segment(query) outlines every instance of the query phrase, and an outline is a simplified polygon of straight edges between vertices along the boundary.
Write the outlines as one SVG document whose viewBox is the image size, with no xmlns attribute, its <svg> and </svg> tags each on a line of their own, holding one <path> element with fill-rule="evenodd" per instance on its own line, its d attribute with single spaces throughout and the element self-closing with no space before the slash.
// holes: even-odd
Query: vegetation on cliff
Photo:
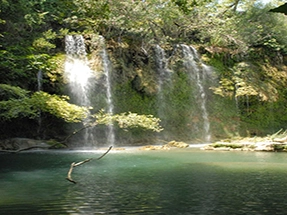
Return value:
<svg viewBox="0 0 287 215">
<path fill-rule="evenodd" d="M 63 77 L 64 49 L 64 37 L 68 34 L 80 34 L 84 35 L 90 60 L 96 56 L 94 35 L 104 35 L 106 44 L 113 67 L 113 95 L 117 104 L 114 111 L 118 114 L 130 111 L 134 113 L 159 116 L 157 101 L 158 83 L 155 78 L 156 68 L 154 46 L 159 45 L 164 49 L 172 69 L 176 74 L 171 91 L 162 92 L 167 98 L 164 112 L 169 114 L 170 119 L 162 122 L 169 133 L 177 133 L 171 137 L 187 141 L 189 130 L 193 128 L 190 124 L 201 121 L 192 115 L 193 110 L 185 108 L 195 99 L 189 95 L 192 90 L 186 80 L 186 74 L 181 71 L 180 57 L 171 58 L 177 44 L 193 45 L 200 53 L 203 61 L 215 69 L 215 83 L 208 94 L 208 102 L 213 108 L 208 109 L 214 139 L 237 135 L 264 135 L 275 131 L 285 126 L 287 121 L 286 96 L 287 69 L 286 64 L 287 18 L 282 14 L 267 12 L 272 8 L 279 6 L 280 1 L 265 6 L 258 1 L 234 0 L 214 1 L 207 0 L 185 1 L 172 0 L 168 1 L 153 0 L 149 1 L 125 1 L 109 0 L 87 1 L 75 0 L 71 1 L 63 0 L 6 1 L 2 0 L 0 6 L 0 49 L 1 101 L 0 105 L 1 113 L 1 138 L 11 137 L 15 135 L 36 138 L 55 138 L 65 134 L 66 122 L 60 118 L 74 122 L 80 119 L 87 108 L 79 107 L 68 103 L 65 87 L 66 83 Z M 43 74 L 42 91 L 37 92 L 37 75 L 40 70 Z M 39 109 L 41 109 L 42 131 L 37 131 Z M 49 107 L 40 103 L 47 100 L 53 101 Z M 7 94 L 9 87 L 14 90 Z M 137 130 L 136 135 L 142 137 Z"/>
</svg>

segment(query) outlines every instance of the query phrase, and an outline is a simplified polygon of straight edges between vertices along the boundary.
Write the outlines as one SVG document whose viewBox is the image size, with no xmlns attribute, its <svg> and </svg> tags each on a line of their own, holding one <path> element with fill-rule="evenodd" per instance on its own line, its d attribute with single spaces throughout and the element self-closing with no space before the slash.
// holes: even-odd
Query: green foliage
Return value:
<svg viewBox="0 0 287 215">
<path fill-rule="evenodd" d="M 269 125 L 276 126 L 286 123 L 286 73 L 286 69 L 283 65 L 287 48 L 287 26 L 286 17 L 282 14 L 268 12 L 270 8 L 274 8 L 279 1 L 275 1 L 274 5 L 264 6 L 257 1 L 235 0 L 212 1 L 208 0 L 178 0 L 166 1 L 152 0 L 148 1 L 88 0 L 54 0 L 12 1 L 2 0 L 0 6 L 0 55 L 1 59 L 0 68 L 1 83 L 0 90 L 1 117 L 6 120 L 18 117 L 36 118 L 40 110 L 48 114 L 52 114 L 69 122 L 79 122 L 85 115 L 84 110 L 70 104 L 67 99 L 51 94 L 55 92 L 62 94 L 63 81 L 62 77 L 64 57 L 63 37 L 68 33 L 93 34 L 101 34 L 106 38 L 111 50 L 118 46 L 117 57 L 113 56 L 115 63 L 119 63 L 119 58 L 127 58 L 123 64 L 133 72 L 123 71 L 120 75 L 125 76 L 115 89 L 114 94 L 117 112 L 135 112 L 139 114 L 157 114 L 157 109 L 153 71 L 141 58 L 151 62 L 150 50 L 153 44 L 160 44 L 166 47 L 171 47 L 179 43 L 198 45 L 202 47 L 209 59 L 208 63 L 216 67 L 219 77 L 218 82 L 219 86 L 213 89 L 215 93 L 227 98 L 238 99 L 239 114 L 240 118 L 250 125 L 265 128 Z M 171 120 L 164 123 L 180 132 L 186 126 L 190 119 L 199 120 L 193 115 L 196 111 L 189 107 L 194 100 L 191 95 L 191 87 L 180 67 L 174 66 L 173 70 L 177 75 L 174 85 L 166 88 L 163 93 L 166 99 L 166 106 L 163 111 L 169 114 Z M 44 71 L 43 89 L 50 94 L 43 92 L 34 93 L 37 83 L 36 75 L 39 70 Z M 140 90 L 131 89 L 130 81 L 139 70 L 143 83 Z M 276 111 L 272 117 L 268 114 L 271 109 Z M 208 51 L 207 47 L 213 48 L 214 52 Z M 129 51 L 129 55 L 121 55 Z M 140 119 L 134 121 L 141 124 Z M 167 55 L 172 55 L 170 50 Z"/>
<path fill-rule="evenodd" d="M 186 14 L 191 13 L 194 8 L 195 7 L 203 4 L 206 3 L 210 2 L 210 0 L 194 0 L 190 1 L 186 0 L 174 0 L 170 1 L 172 2 L 177 6 L 179 7 L 182 12 Z"/>
<path fill-rule="evenodd" d="M 154 97 L 145 95 L 143 92 L 139 92 L 133 89 L 130 82 L 127 82 L 127 83 L 115 85 L 117 86 L 115 90 L 114 98 L 115 98 L 114 102 L 117 104 L 118 108 L 116 106 L 116 112 L 126 112 L 130 111 L 132 112 L 136 112 L 140 114 L 153 114 L 154 108 Z"/>
<path fill-rule="evenodd" d="M 163 130 L 159 124 L 160 120 L 151 115 L 140 115 L 135 113 L 131 113 L 131 112 L 112 115 L 105 113 L 101 109 L 97 114 L 93 115 L 96 124 L 101 124 L 108 125 L 112 123 L 117 123 L 117 125 L 121 128 L 136 128 L 140 127 L 140 128 L 154 131 L 159 132 Z"/>
<path fill-rule="evenodd" d="M 286 152 L 287 150 L 287 145 L 285 144 L 274 144 L 273 147 L 274 147 L 274 151 L 278 151 L 283 152 L 281 151 Z"/>
<path fill-rule="evenodd" d="M 248 96 L 256 96 L 259 100 L 264 101 L 276 101 L 278 98 L 278 86 L 282 80 L 286 80 L 286 73 L 280 73 L 276 68 L 268 66 L 268 70 L 265 66 L 253 64 L 249 62 L 241 62 L 233 66 L 230 73 L 223 76 L 219 82 L 220 85 L 217 87 L 211 87 L 215 94 L 232 98 L 233 96 L 238 98 Z"/>
<path fill-rule="evenodd" d="M 51 41 L 57 37 L 56 33 L 49 29 L 48 31 L 44 32 L 43 31 L 42 37 L 40 37 L 34 40 L 33 44 L 32 44 L 35 49 L 41 51 L 45 51 L 47 52 L 52 49 L 56 48 L 55 44 L 51 43 Z"/>
<path fill-rule="evenodd" d="M 36 54 L 38 55 L 32 54 L 34 55 L 30 55 L 26 56 L 28 63 L 26 66 L 26 71 L 32 71 L 47 70 L 48 68 L 48 66 L 46 62 L 49 60 L 50 56 L 47 54 Z"/>
<path fill-rule="evenodd" d="M 59 54 L 55 55 L 50 58 L 45 62 L 46 68 L 45 67 L 46 74 L 49 80 L 49 82 L 53 83 L 58 82 L 63 82 L 62 77 L 63 79 L 64 63 L 65 59 L 65 55 L 63 54 Z"/>
<path fill-rule="evenodd" d="M 0 94 L 7 95 L 6 100 L 0 101 L 0 108 L 1 112 L 0 117 L 4 120 L 8 120 L 21 117 L 35 118 L 39 116 L 39 111 L 44 112 L 65 120 L 67 122 L 80 122 L 88 116 L 88 109 L 85 107 L 80 107 L 76 105 L 68 103 L 68 96 L 63 96 L 51 95 L 45 92 L 41 91 L 33 93 L 31 96 L 27 96 L 29 92 L 17 87 L 1 84 L 0 87 Z M 138 128 L 138 127 L 149 130 L 159 132 L 163 129 L 159 126 L 160 119 L 156 118 L 151 115 L 139 115 L 131 112 L 112 115 L 104 113 L 102 110 L 92 116 L 95 120 L 94 126 L 100 124 L 107 125 L 112 122 L 116 122 L 120 128 Z"/>
<path fill-rule="evenodd" d="M 67 101 L 70 97 L 64 96 L 60 97 L 56 95 L 51 95 L 47 93 L 40 91 L 41 92 L 36 92 L 32 95 L 30 100 L 33 105 L 33 107 L 38 107 L 41 111 L 49 113 L 59 118 L 61 118 L 68 122 L 80 122 L 88 116 L 88 109 L 85 107 L 80 107 L 76 105 L 68 103 Z"/>
<path fill-rule="evenodd" d="M 62 97 L 55 95 L 51 95 L 45 92 L 40 91 L 33 94 L 29 96 L 29 92 L 17 87 L 6 85 L 0 84 L 0 90 L 1 94 L 5 94 L 5 97 L 1 95 L 0 108 L 1 111 L 0 116 L 3 120 L 10 120 L 14 118 L 24 117 L 33 118 L 39 117 L 39 111 L 48 113 L 57 117 L 63 119 L 67 122 L 79 122 L 86 118 L 88 113 L 87 108 L 71 104 L 67 102 L 68 97 Z"/>
<path fill-rule="evenodd" d="M 220 147 L 227 148 L 236 149 L 243 148 L 244 145 L 240 144 L 230 143 L 213 143 L 215 144 L 211 144 L 210 146 L 216 148 L 222 148 Z"/>
<path fill-rule="evenodd" d="M 19 99 L 27 97 L 29 93 L 29 91 L 22 89 L 22 88 L 9 85 L 5 84 L 0 84 L 0 100 L 7 100 L 12 98 L 15 99 Z"/>
<path fill-rule="evenodd" d="M 21 99 L 11 99 L 7 101 L 0 101 L 0 109 L 1 111 L 0 116 L 2 120 L 9 120 L 14 118 L 23 117 L 36 118 L 38 115 L 38 110 L 34 109 L 33 105 L 30 100 L 29 98 L 25 98 Z"/>
</svg>

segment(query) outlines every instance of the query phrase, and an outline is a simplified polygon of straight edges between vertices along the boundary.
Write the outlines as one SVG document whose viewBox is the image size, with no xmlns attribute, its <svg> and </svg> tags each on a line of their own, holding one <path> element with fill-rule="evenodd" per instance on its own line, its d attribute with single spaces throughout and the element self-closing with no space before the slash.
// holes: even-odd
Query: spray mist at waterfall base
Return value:
<svg viewBox="0 0 287 215">
<path fill-rule="evenodd" d="M 95 71 L 90 68 L 89 62 L 87 55 L 85 41 L 82 35 L 67 35 L 65 39 L 66 45 L 66 54 L 65 71 L 64 75 L 68 85 L 68 93 L 70 96 L 72 102 L 80 106 L 92 107 L 94 112 L 104 108 L 108 114 L 113 112 L 113 106 L 111 92 L 111 69 L 107 53 L 104 46 L 104 41 L 102 37 L 99 38 L 99 42 L 102 43 L 101 48 L 102 71 Z M 114 131 L 113 125 L 109 125 L 104 128 L 102 126 L 92 127 L 88 127 L 75 136 L 73 140 L 76 145 L 80 145 L 86 147 L 93 147 L 101 145 L 105 142 L 109 145 L 114 145 Z M 70 129 L 78 130 L 88 125 L 90 123 L 88 120 L 83 122 L 83 124 Z"/>
</svg>

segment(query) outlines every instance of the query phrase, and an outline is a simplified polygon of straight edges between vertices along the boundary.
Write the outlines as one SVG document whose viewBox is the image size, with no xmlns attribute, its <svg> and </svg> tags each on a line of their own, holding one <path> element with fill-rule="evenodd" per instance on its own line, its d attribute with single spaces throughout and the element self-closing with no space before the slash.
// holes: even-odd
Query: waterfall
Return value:
<svg viewBox="0 0 287 215">
<path fill-rule="evenodd" d="M 112 97 L 111 78 L 111 64 L 108 56 L 107 51 L 105 47 L 105 42 L 103 37 L 100 37 L 101 42 L 103 47 L 101 53 L 103 68 L 103 70 L 105 78 L 104 77 L 105 82 L 104 84 L 106 88 L 106 101 L 107 105 L 106 112 L 107 113 L 112 115 L 114 111 L 114 107 Z M 113 145 L 114 145 L 115 141 L 115 137 L 114 126 L 111 122 L 108 126 L 107 133 L 107 140 L 108 144 Z"/>
<path fill-rule="evenodd" d="M 163 87 L 164 82 L 166 78 L 168 71 L 167 66 L 168 66 L 166 57 L 165 56 L 165 51 L 158 45 L 156 45 L 155 48 L 156 65 L 158 74 L 157 83 L 158 81 L 158 100 L 160 104 L 164 103 Z M 160 118 L 161 117 L 161 113 L 159 113 Z M 159 106 L 162 107 L 162 105 Z M 158 111 L 161 112 L 161 110 Z"/>
<path fill-rule="evenodd" d="M 67 35 L 65 38 L 65 49 L 67 57 L 65 64 L 65 77 L 68 83 L 69 89 L 70 90 L 72 99 L 74 99 L 76 104 L 82 106 L 91 106 L 91 101 L 90 103 L 89 95 L 91 88 L 91 80 L 95 79 L 94 72 L 90 68 L 88 64 L 87 55 L 85 47 L 84 39 L 82 35 Z M 92 132 L 91 128 L 86 128 L 84 138 L 86 144 L 93 144 L 94 140 L 93 132 Z M 88 123 L 86 120 L 84 124 Z"/>
<path fill-rule="evenodd" d="M 157 46 L 156 44 L 155 49 L 156 64 L 158 75 L 158 93 L 160 98 L 162 99 L 163 95 L 163 90 L 164 84 L 169 82 L 171 80 L 171 76 L 172 72 L 168 69 L 168 59 L 166 58 L 166 54 L 163 48 L 161 48 L 158 44 Z"/>
<path fill-rule="evenodd" d="M 158 88 L 157 95 L 157 103 L 158 109 L 157 107 L 158 116 L 161 120 L 161 123 L 164 128 L 165 126 L 167 115 L 165 109 L 168 104 L 166 96 L 165 89 L 170 88 L 171 80 L 171 72 L 168 68 L 168 60 L 166 56 L 165 50 L 158 45 L 155 45 L 154 48 L 155 56 L 155 60 L 157 76 L 157 84 Z"/>
<path fill-rule="evenodd" d="M 37 74 L 37 90 L 40 91 L 42 90 L 42 81 L 43 77 L 42 70 L 39 70 Z M 42 117 L 41 110 L 39 110 L 38 117 L 38 125 L 37 132 L 38 136 L 40 136 L 42 127 Z"/>
<path fill-rule="evenodd" d="M 84 39 L 81 35 L 66 35 L 66 49 L 67 59 L 65 63 L 65 76 L 66 78 L 73 97 L 78 105 L 91 106 L 88 96 L 89 91 L 91 86 L 89 80 L 93 78 L 95 73 L 91 70 L 88 65 L 88 61 L 86 55 Z"/>
<path fill-rule="evenodd" d="M 43 77 L 42 70 L 39 70 L 37 74 L 37 83 L 38 91 L 41 91 L 42 89 L 42 81 Z"/>
<path fill-rule="evenodd" d="M 156 45 L 155 48 L 156 60 L 158 75 L 158 93 L 161 98 L 162 96 L 162 90 L 164 82 L 166 78 L 166 76 L 169 76 L 168 68 L 168 64 L 167 60 L 165 56 L 165 51 L 158 45 Z"/>
<path fill-rule="evenodd" d="M 182 51 L 184 59 L 184 65 L 190 75 L 190 77 L 195 84 L 196 90 L 197 91 L 195 95 L 195 97 L 201 111 L 201 116 L 203 121 L 203 125 L 204 137 L 205 141 L 209 142 L 211 137 L 210 132 L 210 125 L 208 112 L 206 106 L 206 92 L 204 86 L 204 82 L 206 79 L 207 74 L 210 72 L 210 68 L 201 61 L 198 55 L 196 50 L 193 47 L 182 44 L 178 46 L 182 49 Z"/>
<path fill-rule="evenodd" d="M 102 62 L 102 71 L 94 71 L 90 68 L 87 56 L 84 38 L 80 35 L 67 35 L 65 39 L 67 59 L 65 65 L 65 77 L 68 83 L 71 94 L 71 99 L 78 105 L 90 107 L 91 105 L 96 111 L 104 107 L 106 113 L 113 115 L 114 107 L 112 97 L 111 74 L 111 64 L 105 46 L 104 38 L 100 36 L 98 41 L 100 45 L 98 57 L 100 57 Z M 106 142 L 110 145 L 114 145 L 115 139 L 113 124 L 111 122 L 104 131 L 99 128 L 86 128 L 84 138 L 87 146 L 93 146 L 97 142 L 102 140 L 102 138 L 106 138 Z M 84 121 L 84 125 L 90 123 L 88 121 Z M 104 102 L 100 99 L 104 98 Z"/>
</svg>

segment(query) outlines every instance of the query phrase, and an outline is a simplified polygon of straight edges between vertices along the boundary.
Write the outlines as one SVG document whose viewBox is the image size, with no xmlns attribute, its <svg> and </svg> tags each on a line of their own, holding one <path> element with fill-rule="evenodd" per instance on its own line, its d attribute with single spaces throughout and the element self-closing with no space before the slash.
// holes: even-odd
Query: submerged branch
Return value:
<svg viewBox="0 0 287 215">
<path fill-rule="evenodd" d="M 76 184 L 76 180 L 75 182 L 71 177 L 71 174 L 73 170 L 75 162 L 73 162 L 70 167 L 69 172 L 68 170 L 68 174 L 66 178 L 67 180 L 75 184 Z"/>
<path fill-rule="evenodd" d="M 79 166 L 83 164 L 91 161 L 92 159 L 93 161 L 93 158 L 89 158 L 89 159 L 84 160 L 77 163 L 73 162 L 71 165 L 66 178 L 67 180 L 75 184 L 78 183 L 74 180 L 73 180 L 71 175 L 72 175 L 73 168 Z M 104 154 L 94 160 L 99 160 L 105 156 L 112 148 L 112 146 L 110 146 L 106 152 Z"/>
<path fill-rule="evenodd" d="M 112 148 L 112 146 L 110 146 L 106 152 L 102 155 L 95 160 L 99 160 L 105 156 Z"/>
<path fill-rule="evenodd" d="M 74 167 L 79 166 L 83 164 L 92 160 L 92 158 L 88 159 L 85 160 L 74 164 Z"/>
</svg>

